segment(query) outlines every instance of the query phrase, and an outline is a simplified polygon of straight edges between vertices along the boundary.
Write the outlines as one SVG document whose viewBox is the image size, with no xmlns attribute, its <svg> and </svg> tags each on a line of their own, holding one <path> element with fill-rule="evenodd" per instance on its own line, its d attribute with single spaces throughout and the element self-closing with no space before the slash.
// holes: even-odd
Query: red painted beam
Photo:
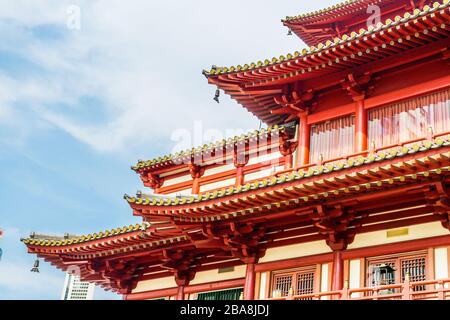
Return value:
<svg viewBox="0 0 450 320">
<path fill-rule="evenodd" d="M 450 245 L 450 234 L 448 235 L 426 238 L 407 241 L 398 242 L 367 247 L 347 250 L 343 252 L 343 259 L 347 260 L 367 257 L 399 253 L 403 252 L 421 250 L 427 248 L 432 248 Z"/>
<path fill-rule="evenodd" d="M 330 262 L 333 260 L 333 253 L 324 253 L 326 254 L 321 254 L 308 256 L 282 260 L 276 261 L 271 262 L 259 263 L 255 266 L 255 272 L 265 272 L 269 271 L 278 270 L 288 269 L 315 264 L 320 264 Z"/>
</svg>

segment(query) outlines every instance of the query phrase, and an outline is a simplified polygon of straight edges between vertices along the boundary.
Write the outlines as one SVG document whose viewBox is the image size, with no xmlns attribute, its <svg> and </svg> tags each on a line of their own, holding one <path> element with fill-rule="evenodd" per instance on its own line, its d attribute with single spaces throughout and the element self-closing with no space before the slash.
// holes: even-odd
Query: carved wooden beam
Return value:
<svg viewBox="0 0 450 320">
<path fill-rule="evenodd" d="M 366 98 L 374 88 L 372 75 L 370 73 L 366 73 L 360 76 L 357 76 L 353 74 L 348 74 L 346 78 L 341 81 L 342 88 L 349 94 L 354 101 L 362 100 Z"/>
<path fill-rule="evenodd" d="M 138 265 L 132 260 L 125 260 L 121 259 L 119 260 L 97 261 L 91 261 L 86 265 L 86 269 L 91 275 L 98 274 L 100 278 L 105 280 L 109 284 L 112 289 L 121 294 L 127 294 L 131 292 L 137 285 L 136 276 L 137 278 L 136 270 Z"/>
<path fill-rule="evenodd" d="M 351 223 L 355 220 L 355 212 L 351 210 L 345 210 L 342 206 L 338 205 L 333 208 L 327 208 L 319 204 L 316 209 L 310 216 L 313 221 L 313 225 L 318 228 L 318 232 L 326 237 L 326 244 L 334 251 L 341 250 L 345 250 L 349 244 L 353 242 L 355 234 L 351 229 L 354 227 Z"/>
<path fill-rule="evenodd" d="M 311 109 L 313 104 L 315 104 L 314 96 L 314 92 L 311 90 L 303 91 L 299 89 L 297 84 L 297 88 L 285 90 L 285 93 L 275 97 L 274 98 L 275 103 L 281 107 L 270 111 L 273 114 L 280 115 L 289 115 L 285 122 L 288 122 L 299 118 L 299 114 L 308 110 Z"/>
<path fill-rule="evenodd" d="M 193 179 L 197 179 L 202 177 L 205 171 L 205 167 L 199 166 L 201 165 L 194 164 L 194 162 L 190 162 L 188 165 L 190 174 Z"/>
<path fill-rule="evenodd" d="M 435 185 L 435 191 L 431 190 L 425 193 L 426 200 L 429 206 L 433 207 L 434 213 L 440 217 L 440 220 L 443 227 L 450 231 L 450 198 L 448 189 L 444 181 L 438 181 Z"/>
<path fill-rule="evenodd" d="M 141 174 L 141 179 L 146 187 L 151 187 L 149 188 L 156 189 L 162 187 L 163 183 L 164 183 L 164 179 L 155 174 L 151 173 L 146 173 L 148 174 Z"/>
<path fill-rule="evenodd" d="M 218 226 L 213 226 L 211 225 L 204 227 L 204 234 L 213 239 L 219 239 L 223 243 L 219 248 L 223 250 L 228 251 L 232 254 L 232 256 L 242 260 L 253 257 L 258 258 L 264 256 L 265 252 L 265 248 L 261 247 L 259 243 L 262 238 L 265 234 L 265 229 L 252 223 L 243 223 L 231 222 L 219 229 Z"/>
</svg>

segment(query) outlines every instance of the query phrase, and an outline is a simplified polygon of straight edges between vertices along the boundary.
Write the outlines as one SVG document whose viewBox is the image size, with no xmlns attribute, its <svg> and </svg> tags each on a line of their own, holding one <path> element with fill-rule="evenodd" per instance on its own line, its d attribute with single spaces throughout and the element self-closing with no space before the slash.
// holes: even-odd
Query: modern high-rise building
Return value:
<svg viewBox="0 0 450 320">
<path fill-rule="evenodd" d="M 66 273 L 65 281 L 64 282 L 64 286 L 61 297 L 61 300 L 93 300 L 94 294 L 95 284 L 83 281 L 81 281 L 79 276 L 75 274 L 70 273 Z"/>
</svg>

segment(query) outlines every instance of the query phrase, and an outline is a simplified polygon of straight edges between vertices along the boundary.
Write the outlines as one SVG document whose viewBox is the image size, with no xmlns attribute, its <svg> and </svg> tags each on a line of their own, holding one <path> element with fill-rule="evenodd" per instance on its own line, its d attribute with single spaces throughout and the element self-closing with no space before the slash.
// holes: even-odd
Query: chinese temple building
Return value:
<svg viewBox="0 0 450 320">
<path fill-rule="evenodd" d="M 79 266 L 82 281 L 89 281 L 123 295 L 124 299 L 276 299 L 448 299 L 450 295 L 450 160 L 450 0 L 439 2 L 407 0 L 351 0 L 324 10 L 284 19 L 282 23 L 305 42 L 310 48 L 280 57 L 231 67 L 215 67 L 203 72 L 209 83 L 231 97 L 268 126 L 252 133 L 136 164 L 133 169 L 153 193 L 125 197 L 134 215 L 143 219 L 141 224 L 64 240 L 27 238 L 23 240 L 29 251 L 60 269 Z M 369 23 L 368 6 L 378 6 L 381 17 L 375 25 Z"/>
</svg>

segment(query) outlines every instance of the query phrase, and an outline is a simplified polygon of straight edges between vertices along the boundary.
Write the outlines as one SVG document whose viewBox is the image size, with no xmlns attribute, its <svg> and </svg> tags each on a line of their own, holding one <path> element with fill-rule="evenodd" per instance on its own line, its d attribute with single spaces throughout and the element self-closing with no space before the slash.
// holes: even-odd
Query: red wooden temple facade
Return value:
<svg viewBox="0 0 450 320">
<path fill-rule="evenodd" d="M 143 219 L 141 224 L 64 240 L 24 238 L 28 251 L 64 270 L 76 265 L 81 271 L 81 278 L 124 295 L 125 299 L 406 299 L 448 299 L 450 278 L 450 166 L 450 64 L 449 37 L 450 5 L 448 0 L 440 2 L 403 0 L 352 0 L 328 9 L 305 15 L 285 18 L 282 23 L 312 47 L 288 55 L 233 67 L 214 67 L 204 73 L 210 83 L 226 93 L 270 127 L 259 131 L 153 160 L 138 162 L 133 168 L 146 186 L 154 190 L 152 195 L 141 193 L 125 197 L 135 215 Z M 380 7 L 381 21 L 375 25 L 367 25 L 369 4 Z"/>
</svg>

